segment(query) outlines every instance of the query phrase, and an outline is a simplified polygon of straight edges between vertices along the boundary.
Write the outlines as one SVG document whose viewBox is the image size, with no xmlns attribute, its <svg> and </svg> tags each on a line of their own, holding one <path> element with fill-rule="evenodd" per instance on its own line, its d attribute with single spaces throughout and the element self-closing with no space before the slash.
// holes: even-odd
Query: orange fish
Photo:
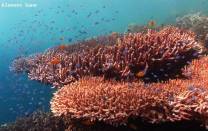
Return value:
<svg viewBox="0 0 208 131">
<path fill-rule="evenodd" d="M 151 28 L 155 28 L 156 24 L 157 23 L 153 20 L 150 20 L 148 23 L 148 27 Z"/>
<path fill-rule="evenodd" d="M 63 50 L 66 49 L 66 45 L 62 44 L 63 45 L 59 45 L 58 48 L 59 50 Z"/>
<path fill-rule="evenodd" d="M 139 78 L 144 77 L 145 73 L 144 71 L 138 71 L 140 72 L 136 73 L 136 76 Z"/>
<path fill-rule="evenodd" d="M 51 61 L 49 63 L 53 65 L 56 65 L 60 63 L 61 62 L 60 58 L 54 57 L 53 57 Z"/>
<path fill-rule="evenodd" d="M 139 78 L 144 77 L 146 73 L 148 68 L 148 64 L 146 63 L 145 69 L 136 73 L 136 76 Z"/>
</svg>

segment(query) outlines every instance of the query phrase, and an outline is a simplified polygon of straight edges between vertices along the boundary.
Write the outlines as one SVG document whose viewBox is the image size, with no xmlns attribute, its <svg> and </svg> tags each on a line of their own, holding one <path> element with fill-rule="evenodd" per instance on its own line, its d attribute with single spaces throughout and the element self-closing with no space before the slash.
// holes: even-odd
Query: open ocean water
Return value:
<svg viewBox="0 0 208 131">
<path fill-rule="evenodd" d="M 137 24 L 144 25 L 149 21 L 152 20 L 156 21 L 158 25 L 163 24 L 170 24 L 175 22 L 176 18 L 189 13 L 201 12 L 208 15 L 208 0 L 17 0 L 0 0 L 0 15 L 0 124 L 13 121 L 18 117 L 26 116 L 39 109 L 47 111 L 49 110 L 49 102 L 55 89 L 51 89 L 49 85 L 44 85 L 38 82 L 29 80 L 25 74 L 16 74 L 9 71 L 9 67 L 13 59 L 22 55 L 26 56 L 43 51 L 48 48 L 61 44 L 66 43 L 70 44 L 71 43 L 96 36 L 109 34 L 113 32 L 123 32 L 127 30 L 128 25 L 133 23 Z M 29 5 L 33 7 L 25 7 Z"/>
</svg>

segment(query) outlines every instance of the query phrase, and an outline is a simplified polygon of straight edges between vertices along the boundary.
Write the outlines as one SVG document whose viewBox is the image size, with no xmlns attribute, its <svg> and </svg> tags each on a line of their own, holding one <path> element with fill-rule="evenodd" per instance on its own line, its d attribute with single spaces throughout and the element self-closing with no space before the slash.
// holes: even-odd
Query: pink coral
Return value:
<svg viewBox="0 0 208 131">
<path fill-rule="evenodd" d="M 201 46 L 195 40 L 195 36 L 193 32 L 188 31 L 173 27 L 166 27 L 158 32 L 151 30 L 144 34 L 142 33 L 131 33 L 123 35 L 122 37 L 113 33 L 111 37 L 103 38 L 106 39 L 110 42 L 107 44 L 97 44 L 96 41 L 91 41 L 89 40 L 88 44 L 68 46 L 65 50 L 51 49 L 42 54 L 38 57 L 35 56 L 28 58 L 28 64 L 30 68 L 27 70 L 29 78 L 35 80 L 40 80 L 41 82 L 53 84 L 54 86 L 59 87 L 68 84 L 77 80 L 84 76 L 103 76 L 108 79 L 113 78 L 120 80 L 134 80 L 137 78 L 142 78 L 146 81 L 157 81 L 161 79 L 168 79 L 172 76 L 175 76 L 186 63 L 188 61 L 198 56 L 201 52 Z M 53 57 L 60 59 L 60 63 L 56 65 L 51 65 L 50 62 Z M 98 41 L 102 41 L 101 39 Z"/>
<path fill-rule="evenodd" d="M 96 77 L 83 78 L 73 84 L 67 85 L 62 88 L 55 93 L 51 101 L 51 109 L 53 113 L 57 116 L 63 115 L 76 120 L 88 120 L 92 122 L 97 121 L 101 121 L 109 124 L 116 125 L 127 124 L 130 117 L 131 118 L 141 118 L 150 122 L 154 123 L 158 123 L 166 121 L 177 122 L 175 121 L 190 120 L 197 120 L 202 121 L 204 125 L 208 124 L 207 120 L 208 118 L 208 72 L 206 67 L 208 66 L 208 57 L 204 57 L 198 60 L 194 60 L 191 65 L 184 70 L 184 74 L 188 68 L 192 71 L 198 74 L 187 80 L 179 79 L 170 80 L 166 82 L 162 83 L 156 83 L 146 84 L 140 81 L 131 83 L 120 82 L 110 81 L 103 80 L 102 78 Z M 199 62 L 201 65 L 199 66 Z M 201 70 L 201 72 L 197 72 Z"/>
</svg>

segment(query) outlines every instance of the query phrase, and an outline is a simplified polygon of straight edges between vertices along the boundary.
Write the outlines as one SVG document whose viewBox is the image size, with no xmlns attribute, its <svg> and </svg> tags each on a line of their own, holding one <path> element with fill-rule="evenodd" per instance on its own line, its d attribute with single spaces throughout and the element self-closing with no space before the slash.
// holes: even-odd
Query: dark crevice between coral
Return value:
<svg viewBox="0 0 208 131">
<path fill-rule="evenodd" d="M 162 64 L 161 61 L 156 61 L 152 62 L 144 76 L 139 78 L 136 76 L 137 72 L 144 70 L 145 66 L 146 65 L 140 66 L 142 65 L 138 66 L 134 64 L 130 64 L 129 67 L 131 74 L 129 74 L 128 78 L 122 78 L 120 72 L 115 69 L 112 67 L 107 68 L 102 74 L 101 72 L 95 75 L 96 76 L 103 74 L 105 79 L 108 80 L 113 79 L 119 81 L 125 81 L 129 82 L 141 80 L 145 82 L 145 83 L 162 82 L 167 81 L 171 79 L 175 79 L 178 78 L 182 79 L 186 79 L 186 75 L 185 77 L 182 73 L 182 69 L 186 66 L 190 64 L 192 60 L 196 59 L 200 57 L 200 55 L 197 50 L 191 50 L 188 52 L 185 53 L 187 54 L 180 54 L 179 57 L 184 57 L 184 59 L 179 58 L 175 58 L 172 60 L 164 60 Z"/>
<path fill-rule="evenodd" d="M 180 57 L 187 56 L 189 57 L 184 57 L 184 59 L 177 59 L 165 61 L 163 63 L 159 62 L 155 62 L 154 65 L 151 66 L 152 68 L 148 70 L 148 71 L 143 78 L 140 78 L 146 83 L 159 82 L 166 81 L 172 79 L 181 78 L 179 79 L 184 79 L 185 77 L 182 73 L 182 69 L 190 63 L 191 63 L 192 60 L 199 58 L 199 54 L 194 50 L 191 50 L 185 54 L 181 54 Z M 196 56 L 193 56 L 193 54 L 196 54 Z"/>
</svg>

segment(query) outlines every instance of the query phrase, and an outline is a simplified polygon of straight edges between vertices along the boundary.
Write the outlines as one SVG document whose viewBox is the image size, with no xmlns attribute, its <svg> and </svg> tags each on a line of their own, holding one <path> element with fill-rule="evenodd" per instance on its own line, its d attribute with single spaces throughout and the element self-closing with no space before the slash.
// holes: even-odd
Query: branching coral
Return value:
<svg viewBox="0 0 208 131">
<path fill-rule="evenodd" d="M 194 31 L 197 35 L 197 39 L 205 44 L 206 47 L 208 47 L 208 45 L 207 38 L 206 38 L 208 34 L 208 16 L 202 15 L 202 14 L 198 12 L 199 13 L 185 15 L 185 16 L 177 18 L 176 23 L 176 24 L 178 27 L 188 29 Z"/>
<path fill-rule="evenodd" d="M 173 27 L 167 27 L 158 32 L 151 30 L 144 34 L 142 33 L 131 33 L 121 36 L 114 33 L 111 36 L 103 39 L 108 39 L 109 44 L 97 44 L 93 40 L 93 44 L 90 42 L 86 45 L 77 45 L 82 47 L 81 49 L 77 48 L 72 49 L 72 47 L 76 47 L 76 45 L 72 46 L 66 46 L 66 48 L 60 50 L 59 48 L 51 49 L 37 57 L 37 56 L 26 58 L 28 62 L 29 67 L 28 72 L 29 78 L 35 80 L 40 80 L 41 82 L 53 84 L 54 86 L 59 87 L 70 83 L 79 79 L 84 76 L 94 75 L 95 76 L 103 76 L 108 79 L 111 78 L 115 78 L 119 80 L 131 80 L 136 78 L 134 77 L 144 78 L 145 81 L 153 80 L 157 81 L 161 78 L 170 78 L 170 75 L 173 73 L 177 74 L 180 69 L 186 64 L 186 62 L 197 56 L 201 53 L 201 48 L 199 44 L 195 41 L 195 34 L 189 31 L 183 30 Z M 14 69 L 20 65 L 15 65 Z M 91 47 L 90 49 L 88 45 L 92 45 Z M 92 48 L 94 44 L 96 47 Z M 109 43 L 116 43 L 117 44 L 111 44 Z M 97 41 L 102 41 L 101 39 Z M 54 59 L 56 60 L 54 63 Z"/>
<path fill-rule="evenodd" d="M 189 66 L 187 66 L 183 69 L 183 73 L 186 77 L 194 79 L 202 80 L 206 80 L 208 76 L 207 77 L 208 71 L 208 57 L 206 56 L 204 57 L 203 57 L 199 59 L 193 60 Z"/>
<path fill-rule="evenodd" d="M 141 118 L 145 120 L 153 123 L 157 123 L 170 121 L 173 122 L 185 120 L 197 120 L 202 121 L 204 125 L 207 125 L 208 115 L 208 73 L 207 69 L 208 63 L 208 57 L 204 57 L 200 59 L 193 61 L 191 65 L 187 67 L 184 71 L 184 73 L 191 70 L 193 72 L 199 74 L 197 75 L 194 74 L 192 78 L 185 80 L 180 79 L 170 80 L 168 82 L 160 83 L 156 83 L 146 84 L 142 82 L 132 83 L 124 83 L 112 81 L 107 81 L 100 78 L 95 77 L 87 78 L 83 78 L 76 82 L 70 85 L 65 86 L 55 93 L 53 98 L 51 101 L 51 110 L 57 117 L 62 115 L 67 116 L 71 119 L 79 120 L 84 121 L 89 121 L 92 123 L 99 121 L 110 124 L 115 125 L 128 124 L 128 120 L 132 118 Z M 202 70 L 201 73 L 197 71 Z M 203 70 L 207 70 L 204 73 Z"/>
<path fill-rule="evenodd" d="M 141 116 L 146 119 L 152 122 L 156 122 L 161 120 L 166 120 L 168 115 L 170 115 L 170 108 L 167 104 L 165 96 L 158 95 L 160 90 L 150 90 L 150 87 L 144 87 L 144 83 L 121 83 L 105 81 L 104 82 L 102 78 L 93 78 L 84 78 L 68 86 L 63 87 L 57 92 L 55 94 L 51 102 L 51 109 L 54 114 L 58 116 L 64 115 L 68 115 L 73 119 L 79 119 L 85 121 L 91 121 L 92 123 L 98 121 L 103 121 L 110 124 L 117 125 L 126 124 L 130 116 L 136 117 L 137 116 Z"/>
</svg>

